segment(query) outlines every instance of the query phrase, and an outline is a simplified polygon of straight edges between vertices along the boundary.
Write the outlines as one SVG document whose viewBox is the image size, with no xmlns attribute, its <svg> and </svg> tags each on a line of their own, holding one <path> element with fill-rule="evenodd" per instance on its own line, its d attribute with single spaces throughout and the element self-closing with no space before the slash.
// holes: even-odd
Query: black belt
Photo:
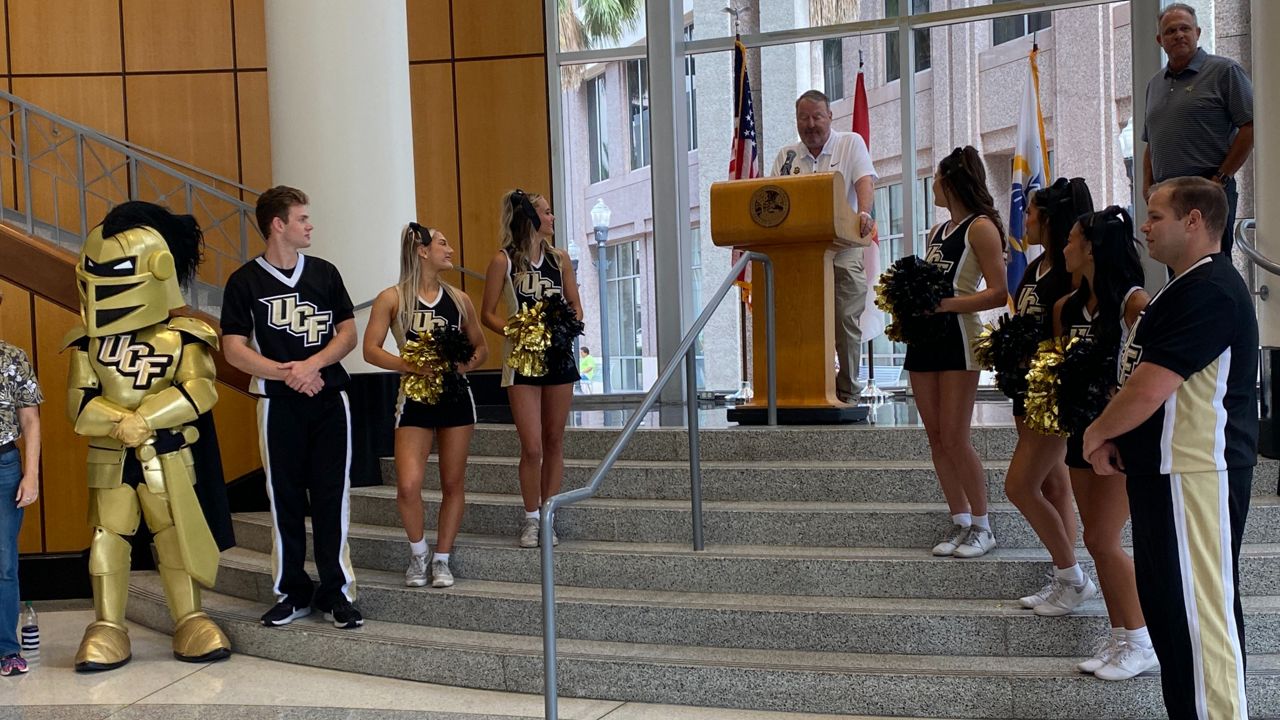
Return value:
<svg viewBox="0 0 1280 720">
<path fill-rule="evenodd" d="M 12 450 L 17 450 L 16 442 L 10 441 L 0 446 L 0 455 L 7 453 Z"/>
</svg>

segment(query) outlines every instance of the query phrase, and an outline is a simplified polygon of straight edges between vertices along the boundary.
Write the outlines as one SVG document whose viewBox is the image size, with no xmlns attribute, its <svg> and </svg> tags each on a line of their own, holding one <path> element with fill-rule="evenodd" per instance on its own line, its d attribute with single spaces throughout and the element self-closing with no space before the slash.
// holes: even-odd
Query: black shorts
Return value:
<svg viewBox="0 0 1280 720">
<path fill-rule="evenodd" d="M 1012 414 L 1014 418 L 1026 417 L 1026 411 L 1025 396 L 1020 395 L 1012 398 Z"/>
<path fill-rule="evenodd" d="M 430 429 L 473 425 L 477 422 L 475 404 L 469 387 L 462 399 L 456 399 L 432 405 L 402 397 L 400 405 L 397 409 L 395 428 L 413 427 Z"/>
<path fill-rule="evenodd" d="M 971 348 L 964 336 L 960 323 L 960 315 L 956 313 L 948 313 L 940 336 L 926 343 L 918 345 L 908 345 L 903 368 L 908 371 L 921 372 L 964 371 L 977 368 L 973 361 Z"/>
<path fill-rule="evenodd" d="M 552 386 L 575 383 L 580 381 L 580 373 L 571 368 L 566 371 L 557 371 L 553 370 L 542 376 L 535 377 L 523 375 L 517 372 L 514 374 L 513 385 L 543 386 Z"/>
<path fill-rule="evenodd" d="M 1070 468 L 1092 470 L 1092 465 L 1083 457 L 1083 440 L 1082 435 L 1072 435 L 1067 438 L 1066 465 Z"/>
</svg>

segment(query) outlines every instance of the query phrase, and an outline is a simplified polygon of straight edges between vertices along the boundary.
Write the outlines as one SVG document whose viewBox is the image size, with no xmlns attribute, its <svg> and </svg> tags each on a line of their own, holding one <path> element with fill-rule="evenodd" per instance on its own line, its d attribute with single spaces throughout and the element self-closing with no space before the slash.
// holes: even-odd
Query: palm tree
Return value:
<svg viewBox="0 0 1280 720">
<path fill-rule="evenodd" d="M 601 39 L 618 40 L 642 15 L 644 0 L 558 0 L 560 52 L 572 52 L 588 49 Z M 572 89 L 580 85 L 584 68 L 580 65 L 562 66 L 562 83 L 565 89 Z"/>
<path fill-rule="evenodd" d="M 823 27 L 831 25 L 856 21 L 858 17 L 858 0 L 809 0 L 809 23 L 811 27 Z"/>
</svg>

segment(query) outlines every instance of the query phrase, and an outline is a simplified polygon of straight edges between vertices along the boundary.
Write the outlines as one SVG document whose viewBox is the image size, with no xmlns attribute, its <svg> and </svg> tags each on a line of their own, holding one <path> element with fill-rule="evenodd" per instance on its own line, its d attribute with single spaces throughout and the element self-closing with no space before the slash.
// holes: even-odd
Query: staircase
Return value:
<svg viewBox="0 0 1280 720">
<path fill-rule="evenodd" d="M 597 497 L 560 511 L 557 559 L 560 695 L 662 703 L 874 716 L 973 718 L 1164 718 L 1157 675 L 1114 684 L 1076 673 L 1074 665 L 1108 627 L 1100 600 L 1065 618 L 1039 618 L 1011 600 L 1042 585 L 1049 558 L 1002 492 L 1004 471 L 1016 439 L 1012 427 L 975 427 L 974 443 L 987 469 L 1000 550 L 977 560 L 934 559 L 925 551 L 949 525 L 921 428 L 861 427 L 707 429 L 702 436 L 707 551 L 693 552 L 689 544 L 687 444 L 682 429 L 640 431 Z M 242 654 L 384 676 L 523 693 L 542 693 L 541 609 L 538 552 L 515 547 L 520 505 L 515 479 L 519 444 L 512 426 L 477 426 L 467 481 L 467 510 L 453 563 L 459 584 L 448 590 L 404 588 L 407 544 L 396 513 L 393 467 L 384 460 L 384 485 L 351 491 L 351 538 L 365 628 L 340 631 L 314 616 L 277 630 L 261 627 L 257 618 L 270 604 L 270 517 L 263 513 L 236 516 L 237 548 L 224 554 L 216 592 L 206 593 L 206 605 Z M 1254 717 L 1280 716 L 1280 628 L 1280 499 L 1273 494 L 1280 465 L 1265 459 L 1258 469 L 1240 569 L 1250 655 L 1248 691 Z M 566 438 L 566 488 L 583 485 L 616 436 L 616 430 L 570 429 Z M 139 573 L 134 576 L 130 619 L 161 631 L 171 629 L 158 576 Z M 433 524 L 439 492 L 423 492 Z M 432 464 L 425 487 L 439 487 Z"/>
</svg>

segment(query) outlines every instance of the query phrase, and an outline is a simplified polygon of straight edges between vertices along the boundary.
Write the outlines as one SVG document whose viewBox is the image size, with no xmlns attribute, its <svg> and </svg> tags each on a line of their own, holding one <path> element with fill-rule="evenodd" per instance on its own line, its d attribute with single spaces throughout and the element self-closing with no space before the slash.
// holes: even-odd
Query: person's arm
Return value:
<svg viewBox="0 0 1280 720">
<path fill-rule="evenodd" d="M 311 395 L 323 388 L 323 381 L 321 377 L 321 370 L 330 365 L 338 363 L 354 349 L 357 343 L 357 335 L 354 317 L 339 322 L 335 336 L 318 352 L 304 360 L 284 363 L 280 366 L 285 372 L 284 382 L 296 391 Z"/>
<path fill-rule="evenodd" d="M 873 216 L 874 196 L 874 178 L 870 175 L 864 175 L 855 182 L 855 192 L 857 196 L 860 220 L 860 237 L 866 237 L 872 234 L 876 228 Z"/>
<path fill-rule="evenodd" d="M 1178 373 L 1151 362 L 1141 362 L 1114 397 L 1110 400 L 1102 413 L 1086 430 L 1083 436 L 1083 454 L 1095 467 L 1099 474 L 1114 474 L 1122 469 L 1115 461 L 1115 454 L 1109 446 L 1113 439 L 1136 428 L 1149 418 L 1176 391 L 1184 380 Z"/>
<path fill-rule="evenodd" d="M 222 350 L 225 358 L 232 366 L 252 376 L 270 380 L 284 380 L 287 373 L 286 369 L 278 362 L 268 359 L 250 346 L 248 337 L 236 334 L 224 334 L 222 338 Z"/>
<path fill-rule="evenodd" d="M 486 271 L 485 283 L 480 316 L 483 326 L 498 334 L 503 335 L 507 317 L 499 314 L 498 307 L 502 300 L 502 291 L 504 286 L 507 269 L 507 259 L 505 253 L 499 251 L 491 261 Z"/>
<path fill-rule="evenodd" d="M 1149 200 L 1151 192 L 1151 188 L 1154 183 L 1151 157 L 1149 145 L 1144 147 L 1143 158 L 1143 172 L 1142 189 L 1143 197 Z"/>
<path fill-rule="evenodd" d="M 35 502 L 39 493 L 39 472 L 41 449 L 41 426 L 38 406 L 19 407 L 17 413 L 22 436 L 25 440 L 23 460 L 23 473 L 14 501 L 18 507 L 26 507 Z"/>
<path fill-rule="evenodd" d="M 1002 242 L 998 230 L 990 220 L 983 218 L 975 221 L 970 227 L 968 240 L 977 257 L 986 285 L 984 289 L 969 295 L 944 298 L 938 306 L 938 312 L 971 313 L 999 307 L 1005 304 L 1008 296 Z"/>
<path fill-rule="evenodd" d="M 1057 300 L 1052 311 L 1052 331 L 1054 337 L 1062 337 L 1065 333 L 1065 329 L 1063 326 L 1062 317 L 1065 304 L 1070 295 L 1070 293 Z"/>
<path fill-rule="evenodd" d="M 458 372 L 465 374 L 485 363 L 488 357 L 487 345 L 478 315 L 469 296 L 464 293 L 460 293 L 465 309 L 466 318 L 463 328 L 475 350 L 470 360 L 457 368 Z"/>
<path fill-rule="evenodd" d="M 1145 290 L 1138 289 L 1129 297 L 1124 310 L 1126 327 L 1131 329 L 1137 321 L 1142 312 L 1150 302 L 1150 297 Z"/>
<path fill-rule="evenodd" d="M 1224 176 L 1234 176 L 1244 164 L 1252 151 L 1254 143 L 1254 124 L 1250 122 L 1239 127 L 1237 134 L 1232 143 L 1224 160 L 1219 168 L 1219 173 Z"/>
<path fill-rule="evenodd" d="M 410 373 L 414 370 L 398 356 L 388 352 L 383 348 L 392 318 L 398 310 L 398 291 L 394 286 L 381 292 L 375 299 L 370 312 L 369 322 L 364 335 L 362 349 L 363 359 L 370 364 L 383 369 L 401 373 Z"/>
<path fill-rule="evenodd" d="M 566 299 L 574 310 L 577 320 L 583 320 L 583 310 L 580 298 L 578 285 L 571 261 L 563 251 L 556 249 L 557 259 L 561 269 L 563 289 Z"/>
</svg>

